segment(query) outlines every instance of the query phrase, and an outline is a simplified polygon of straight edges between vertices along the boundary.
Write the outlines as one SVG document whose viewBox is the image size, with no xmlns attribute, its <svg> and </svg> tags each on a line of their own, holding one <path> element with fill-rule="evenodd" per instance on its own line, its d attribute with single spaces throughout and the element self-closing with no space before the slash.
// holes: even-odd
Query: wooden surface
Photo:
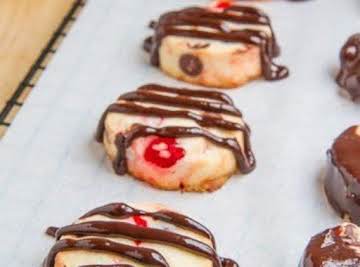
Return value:
<svg viewBox="0 0 360 267">
<path fill-rule="evenodd" d="M 0 111 L 23 79 L 35 60 L 36 60 L 58 26 L 74 4 L 75 0 L 0 0 Z M 25 98 L 31 89 L 24 91 L 22 98 Z M 0 137 L 4 130 L 0 128 Z M 9 121 L 14 116 L 10 114 Z"/>
</svg>

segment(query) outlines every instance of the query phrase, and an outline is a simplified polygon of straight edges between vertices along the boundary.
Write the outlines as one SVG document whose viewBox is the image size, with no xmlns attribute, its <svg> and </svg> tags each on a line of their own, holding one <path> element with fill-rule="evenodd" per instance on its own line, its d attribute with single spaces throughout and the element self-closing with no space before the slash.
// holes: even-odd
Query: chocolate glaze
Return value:
<svg viewBox="0 0 360 267">
<path fill-rule="evenodd" d="M 161 16 L 157 22 L 150 23 L 155 32 L 153 36 L 146 38 L 143 45 L 144 49 L 150 53 L 151 59 L 151 63 L 156 66 L 159 66 L 159 49 L 164 38 L 171 35 L 223 41 L 228 42 L 239 42 L 259 46 L 261 53 L 261 58 L 263 74 L 266 80 L 277 80 L 286 78 L 289 74 L 287 67 L 277 65 L 273 62 L 273 58 L 279 55 L 280 51 L 271 24 L 269 17 L 263 12 L 253 7 L 247 6 L 235 5 L 221 11 L 215 12 L 205 8 L 196 7 L 192 7 L 177 11 L 169 12 Z M 262 25 L 268 27 L 272 34 L 270 37 L 262 31 L 250 29 L 240 30 L 231 30 L 227 29 L 223 26 L 225 21 L 242 24 Z M 187 29 L 179 28 L 179 26 L 197 26 L 210 28 L 216 31 L 206 31 L 198 29 Z"/>
<path fill-rule="evenodd" d="M 137 91 L 128 93 L 119 97 L 120 101 L 109 106 L 100 120 L 97 131 L 96 138 L 97 142 L 103 142 L 105 129 L 105 122 L 106 118 L 109 113 L 124 113 L 148 115 L 162 117 L 180 117 L 190 119 L 196 121 L 200 126 L 242 131 L 244 138 L 244 152 L 235 138 L 223 138 L 216 136 L 205 130 L 197 127 L 174 127 L 156 128 L 148 127 L 144 125 L 136 124 L 127 132 L 118 134 L 115 142 L 118 150 L 117 156 L 113 163 L 113 166 L 116 173 L 122 175 L 127 173 L 126 150 L 136 138 L 154 135 L 166 137 L 203 137 L 216 144 L 228 148 L 233 152 L 239 168 L 242 173 L 250 173 L 255 167 L 255 159 L 252 152 L 249 138 L 250 134 L 250 128 L 245 124 L 243 125 L 225 120 L 218 113 L 223 113 L 238 117 L 242 116 L 241 112 L 232 104 L 232 100 L 226 95 L 222 93 L 211 91 L 179 89 L 152 84 L 140 87 Z M 154 107 L 145 107 L 135 103 L 138 102 L 148 102 L 158 104 L 166 105 L 170 104 L 177 107 L 192 108 L 199 109 L 203 111 L 212 112 L 199 114 L 188 110 L 176 110 Z"/>
<path fill-rule="evenodd" d="M 193 253 L 201 255 L 212 261 L 214 267 L 238 267 L 237 263 L 229 259 L 222 258 L 217 255 L 213 236 L 207 228 L 189 217 L 171 211 L 163 210 L 155 212 L 148 212 L 141 210 L 135 209 L 123 203 L 113 203 L 93 210 L 85 214 L 81 219 L 88 218 L 95 215 L 101 215 L 110 218 L 124 219 L 134 216 L 145 216 L 153 218 L 155 220 L 160 220 L 198 233 L 208 238 L 213 244 L 214 249 L 201 241 L 166 230 L 161 229 L 137 226 L 126 222 L 116 221 L 90 221 L 71 225 L 60 228 L 52 227 L 46 232 L 52 236 L 56 230 L 55 236 L 58 241 L 50 251 L 48 256 L 45 261 L 44 267 L 50 267 L 54 266 L 55 257 L 59 252 L 77 249 L 101 251 L 115 253 L 146 264 L 157 266 L 169 266 L 165 259 L 159 252 L 149 249 L 137 246 L 131 246 L 113 242 L 105 238 L 107 236 L 123 236 L 130 239 L 137 240 L 165 243 L 171 246 L 182 248 Z M 98 266 L 107 267 L 126 267 L 130 265 L 87 265 L 81 267 L 94 267 Z M 66 235 L 81 237 L 81 240 L 67 239 Z M 91 236 L 91 238 L 86 238 L 86 236 Z"/>
<path fill-rule="evenodd" d="M 325 179 L 325 191 L 330 203 L 339 214 L 343 217 L 348 215 L 353 222 L 360 225 L 360 136 L 356 134 L 357 126 L 353 126 L 348 129 L 337 138 L 332 147 L 328 152 L 329 161 Z"/>
<path fill-rule="evenodd" d="M 349 93 L 351 97 L 354 101 L 360 99 L 360 32 L 350 37 L 342 48 L 340 53 L 341 67 L 340 71 L 337 77 L 337 83 Z"/>
<path fill-rule="evenodd" d="M 360 250 L 360 239 L 354 232 L 359 231 L 355 225 L 351 224 L 343 224 L 339 226 L 325 231 L 313 237 L 310 241 L 305 251 L 299 267 L 355 267 L 360 266 L 360 253 L 355 251 L 356 248 Z"/>
</svg>

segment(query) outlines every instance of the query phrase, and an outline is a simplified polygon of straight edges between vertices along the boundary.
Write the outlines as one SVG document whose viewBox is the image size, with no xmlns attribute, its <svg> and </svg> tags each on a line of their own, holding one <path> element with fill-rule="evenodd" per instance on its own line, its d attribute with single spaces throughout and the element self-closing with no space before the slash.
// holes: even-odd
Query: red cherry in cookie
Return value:
<svg viewBox="0 0 360 267">
<path fill-rule="evenodd" d="M 230 0 L 220 0 L 216 2 L 215 7 L 219 9 L 226 9 L 232 6 L 232 1 Z"/>
<path fill-rule="evenodd" d="M 176 138 L 162 137 L 157 137 L 153 140 L 152 140 L 146 149 L 144 155 L 145 160 L 152 163 L 161 168 L 169 168 L 176 164 L 176 162 L 185 156 L 185 150 L 182 148 L 177 146 Z"/>
</svg>

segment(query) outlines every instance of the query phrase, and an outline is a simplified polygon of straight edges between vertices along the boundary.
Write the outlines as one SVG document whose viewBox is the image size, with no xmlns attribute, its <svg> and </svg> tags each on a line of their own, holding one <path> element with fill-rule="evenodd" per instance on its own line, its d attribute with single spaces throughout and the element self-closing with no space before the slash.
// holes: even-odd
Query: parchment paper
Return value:
<svg viewBox="0 0 360 267">
<path fill-rule="evenodd" d="M 311 236 L 326 228 L 338 224 L 340 220 L 328 205 L 322 189 L 321 174 L 326 162 L 326 152 L 335 137 L 347 127 L 360 121 L 360 107 L 339 95 L 337 87 L 333 80 L 339 63 L 338 56 L 341 46 L 350 35 L 360 29 L 360 0 L 318 0 L 301 3 L 279 1 L 261 4 L 271 15 L 283 53 L 277 62 L 287 64 L 291 71 L 290 79 L 278 82 L 256 81 L 240 89 L 228 91 L 244 114 L 253 131 L 252 141 L 258 164 L 257 170 L 246 176 L 235 176 L 220 190 L 211 194 L 196 194 L 158 191 L 129 177 L 117 177 L 112 171 L 101 146 L 93 142 L 93 134 L 101 113 L 118 95 L 147 82 L 154 82 L 178 86 L 186 85 L 166 77 L 157 69 L 148 65 L 146 56 L 141 49 L 143 39 L 150 33 L 146 26 L 150 20 L 167 10 L 206 1 L 145 0 L 127 1 L 112 0 L 88 2 L 83 13 L 41 79 L 0 145 L 0 252 L 1 266 L 39 266 L 54 241 L 43 233 L 48 225 L 67 225 L 89 209 L 114 201 L 137 202 L 161 202 L 187 213 L 207 225 L 215 234 L 221 255 L 235 258 L 242 267 L 296 267 L 303 250 Z"/>
</svg>

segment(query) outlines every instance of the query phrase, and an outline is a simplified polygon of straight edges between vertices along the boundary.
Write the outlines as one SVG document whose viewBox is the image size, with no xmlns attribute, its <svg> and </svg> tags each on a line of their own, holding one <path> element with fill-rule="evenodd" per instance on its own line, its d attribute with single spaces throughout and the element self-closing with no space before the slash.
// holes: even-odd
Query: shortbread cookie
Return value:
<svg viewBox="0 0 360 267">
<path fill-rule="evenodd" d="M 113 203 L 95 209 L 87 213 L 73 224 L 61 228 L 51 227 L 46 232 L 57 239 L 44 262 L 43 267 L 96 267 L 142 267 L 146 266 L 173 267 L 238 267 L 237 263 L 232 260 L 223 258 L 217 254 L 214 237 L 208 229 L 193 219 L 179 213 L 174 212 L 163 206 L 155 204 L 131 207 L 123 203 Z"/>
<path fill-rule="evenodd" d="M 276 65 L 273 60 L 280 52 L 269 18 L 264 12 L 254 7 L 238 5 L 231 5 L 226 8 L 210 7 L 192 7 L 166 13 L 150 24 L 154 31 L 153 35 L 145 40 L 144 47 L 150 54 L 150 62 L 169 75 L 181 80 L 210 87 L 231 88 L 236 87 L 261 76 L 268 80 L 279 80 L 288 76 L 288 71 L 285 67 Z"/>
<path fill-rule="evenodd" d="M 360 225 L 360 126 L 353 126 L 340 135 L 336 140 L 328 153 L 329 157 L 328 169 L 326 173 L 325 182 L 325 189 L 329 202 L 342 217 L 348 217 L 353 222 Z"/>
<path fill-rule="evenodd" d="M 341 68 L 339 73 L 337 77 L 337 82 L 348 94 L 351 98 L 355 101 L 360 99 L 360 32 L 350 37 L 341 50 L 340 56 L 341 62 Z"/>
<path fill-rule="evenodd" d="M 239 170 L 242 173 L 248 173 L 255 168 L 255 160 L 251 149 L 249 137 L 250 133 L 248 127 L 242 118 L 241 112 L 234 106 L 232 101 L 227 95 L 214 91 L 195 90 L 172 88 L 154 84 L 147 84 L 134 91 L 120 96 L 117 102 L 109 106 L 103 115 L 99 123 L 97 135 L 97 140 L 103 143 L 106 151 L 113 164 L 115 172 L 120 175 L 127 173 L 156 187 L 169 190 L 200 191 L 213 191 L 222 186 L 229 177 Z"/>
<path fill-rule="evenodd" d="M 313 237 L 310 241 L 305 251 L 299 267 L 356 267 L 360 266 L 360 229 L 356 225 L 348 223 L 344 223 L 339 226 L 325 231 Z"/>
</svg>

